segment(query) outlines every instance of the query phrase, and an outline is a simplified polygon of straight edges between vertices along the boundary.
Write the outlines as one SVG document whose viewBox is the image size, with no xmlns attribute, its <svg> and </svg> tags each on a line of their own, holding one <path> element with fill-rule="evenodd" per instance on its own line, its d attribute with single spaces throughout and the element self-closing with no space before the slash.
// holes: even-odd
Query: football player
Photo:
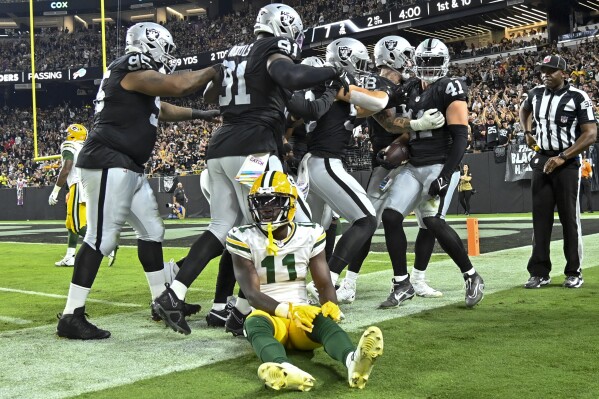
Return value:
<svg viewBox="0 0 599 399">
<path fill-rule="evenodd" d="M 363 389 L 372 370 L 374 361 L 383 353 L 383 337 L 380 329 L 372 326 L 365 330 L 356 348 L 345 331 L 337 325 L 342 313 L 336 303 L 335 294 L 324 255 L 325 233 L 319 224 L 294 222 L 295 208 L 298 197 L 297 190 L 285 174 L 277 171 L 270 171 L 259 177 L 251 188 L 248 198 L 249 207 L 254 223 L 232 229 L 227 235 L 226 246 L 232 256 L 236 278 L 254 310 L 245 321 L 245 334 L 262 363 L 258 369 L 258 375 L 265 385 L 273 389 L 308 391 L 312 388 L 315 380 L 311 375 L 292 364 L 286 353 L 286 348 L 300 350 L 311 350 L 323 346 L 327 354 L 347 367 L 349 386 Z M 306 276 L 309 271 L 320 293 L 322 306 L 312 306 L 307 303 Z"/>
<path fill-rule="evenodd" d="M 68 232 L 67 251 L 65 257 L 54 264 L 57 266 L 74 266 L 76 249 L 78 236 L 84 237 L 86 232 L 86 202 L 82 188 L 80 187 L 79 176 L 75 167 L 78 155 L 88 134 L 87 128 L 80 124 L 70 124 L 66 130 L 67 136 L 65 141 L 61 145 L 61 154 L 62 164 L 57 181 L 51 194 L 48 199 L 49 205 L 53 206 L 57 204 L 59 192 L 66 182 L 68 186 L 66 227 Z M 116 258 L 117 247 L 108 256 L 109 259 L 108 266 L 112 266 Z"/>
<path fill-rule="evenodd" d="M 58 323 L 57 332 L 59 336 L 74 339 L 102 339 L 110 337 L 110 332 L 98 328 L 85 319 L 85 304 L 103 256 L 108 254 L 116 247 L 119 234 L 125 222 L 130 224 L 137 233 L 138 256 L 146 275 L 153 299 L 164 289 L 165 277 L 162 250 L 164 227 L 155 197 L 143 171 L 155 145 L 158 121 L 178 121 L 196 119 L 214 120 L 219 111 L 203 111 L 176 106 L 160 101 L 160 96 L 177 97 L 193 93 L 223 73 L 220 65 L 201 70 L 173 75 L 166 73 L 174 69 L 174 58 L 171 53 L 176 48 L 171 35 L 167 29 L 156 23 L 142 22 L 129 27 L 126 36 L 126 54 L 112 62 L 103 76 L 95 102 L 94 125 L 78 157 L 76 165 L 79 169 L 81 181 L 87 201 L 86 217 L 88 226 L 84 241 L 77 254 L 66 305 Z M 186 310 L 197 311 L 199 306 L 186 308 L 182 305 Z"/>
<path fill-rule="evenodd" d="M 374 62 L 379 71 L 379 75 L 371 75 L 365 78 L 365 86 L 369 88 L 387 90 L 392 97 L 386 109 L 367 119 L 373 150 L 372 166 L 373 170 L 368 184 L 367 193 L 377 212 L 377 220 L 380 225 L 386 206 L 393 207 L 398 198 L 395 194 L 402 189 L 393 178 L 399 171 L 396 165 L 392 165 L 385 161 L 384 154 L 387 146 L 396 140 L 406 143 L 409 138 L 409 131 L 426 130 L 440 128 L 445 124 L 445 117 L 434 109 L 424 113 L 420 120 L 412 120 L 406 111 L 407 97 L 401 84 L 408 84 L 410 77 L 408 72 L 412 67 L 414 49 L 407 40 L 399 36 L 392 35 L 381 38 L 374 46 Z M 442 293 L 430 287 L 425 281 L 425 273 L 434 245 L 429 245 L 429 241 L 423 239 L 429 237 L 418 213 L 417 218 L 422 230 L 418 235 L 415 249 L 416 255 L 414 267 L 414 290 L 417 295 L 425 297 L 439 297 Z M 337 291 L 337 296 L 340 303 L 351 303 L 355 299 L 357 276 L 370 249 L 371 239 L 369 239 L 355 259 L 350 264 L 348 270 Z M 397 226 L 383 223 L 389 253 L 394 254 L 393 231 Z M 442 213 L 443 218 L 447 210 L 449 204 L 447 200 Z M 457 186 L 459 174 L 451 181 Z"/>
<path fill-rule="evenodd" d="M 372 192 L 379 191 L 379 183 L 389 171 L 381 167 L 374 170 L 371 182 L 378 180 L 375 188 L 369 187 L 369 194 L 344 171 L 339 159 L 325 159 L 332 164 L 328 169 L 320 165 L 313 165 L 322 171 L 315 171 L 316 176 L 328 176 L 333 180 L 320 182 L 316 190 L 324 190 L 324 196 L 328 198 L 333 209 L 351 223 L 356 220 L 356 216 L 347 216 L 348 210 L 353 208 L 353 213 L 361 211 L 356 207 L 360 202 L 355 198 L 363 197 L 362 203 L 368 203 L 372 209 L 369 218 L 360 220 L 342 235 L 329 263 L 334 283 L 348 262 L 353 263 L 357 258 L 361 258 L 347 274 L 336 293 L 340 303 L 351 303 L 355 298 L 355 287 L 359 269 L 370 248 L 370 240 L 380 219 L 380 210 L 384 201 Z M 396 116 L 395 107 L 406 100 L 397 86 L 413 49 L 405 39 L 397 36 L 390 36 L 385 40 L 381 40 L 375 48 L 375 61 L 382 70 L 381 76 L 366 74 L 362 76 L 365 89 L 385 93 L 390 100 L 376 111 L 385 111 L 363 113 L 364 116 L 384 114 L 379 118 L 384 119 L 385 130 L 379 123 L 374 122 L 373 141 L 376 150 L 384 148 L 397 137 L 398 133 L 405 132 L 412 125 L 414 129 L 428 129 L 444 122 L 432 112 L 428 112 L 420 119 L 412 121 L 408 118 Z M 348 126 L 352 127 L 341 120 L 337 135 L 340 139 L 335 143 L 330 140 L 326 145 L 322 142 L 326 135 L 318 128 L 333 131 L 320 119 L 314 134 L 316 145 L 311 145 L 315 153 L 320 153 L 331 158 L 339 158 L 340 148 L 345 148 L 351 129 L 347 131 Z M 362 54 L 366 51 L 360 43 L 353 39 L 344 39 L 331 43 L 327 49 L 327 59 L 331 62 L 343 62 L 343 48 L 350 48 L 352 57 L 356 54 Z M 343 187 L 338 181 L 344 181 L 346 190 L 341 190 L 341 194 L 331 192 L 337 187 Z M 314 298 L 319 294 L 310 283 L 307 289 Z M 333 197 L 338 205 L 346 208 L 345 212 L 334 208 L 332 202 Z M 338 200 L 345 195 L 347 199 L 345 205 Z M 369 222 L 368 228 L 363 228 L 360 223 Z M 347 246 L 352 249 L 343 254 L 343 250 Z M 387 54 L 381 54 L 383 45 Z M 311 191 L 313 187 L 311 173 L 310 178 Z M 343 130 L 347 136 L 342 138 Z M 367 55 L 362 61 L 368 60 Z M 339 113 L 337 119 L 343 114 Z M 317 137 L 318 132 L 322 138 Z"/>
<path fill-rule="evenodd" d="M 201 235 L 192 246 L 175 281 L 154 301 L 154 305 L 169 326 L 176 331 L 187 334 L 191 331 L 184 317 L 182 305 L 188 288 L 206 266 L 210 260 L 222 254 L 227 233 L 232 227 L 250 222 L 251 218 L 245 204 L 252 180 L 266 170 L 282 170 L 282 165 L 277 155 L 282 145 L 285 121 L 284 112 L 287 96 L 281 88 L 295 90 L 311 87 L 328 80 L 339 80 L 347 87 L 347 75 L 342 68 L 330 67 L 317 68 L 293 63 L 299 58 L 303 39 L 303 25 L 300 17 L 294 9 L 284 4 L 272 3 L 260 9 L 253 29 L 258 38 L 252 43 L 233 46 L 223 61 L 225 72 L 221 80 L 208 87 L 205 96 L 208 100 L 218 100 L 223 117 L 223 124 L 212 134 L 206 155 L 209 171 L 209 188 L 211 193 L 218 193 L 219 201 L 211 201 L 211 222 L 208 230 Z M 238 301 L 237 305 L 246 315 L 250 309 L 247 301 L 243 304 Z M 223 292 L 215 301 L 224 304 L 227 294 Z"/>
<path fill-rule="evenodd" d="M 446 77 L 449 63 L 449 53 L 446 45 L 437 39 L 426 39 L 416 48 L 413 59 L 415 76 L 418 78 L 406 86 L 408 102 L 407 110 L 412 118 L 418 118 L 430 109 L 437 109 L 443 113 L 446 123 L 441 128 L 411 132 L 408 143 L 410 154 L 409 162 L 400 170 L 395 178 L 395 184 L 402 189 L 391 195 L 394 199 L 392 204 L 387 204 L 383 216 L 383 224 L 397 227 L 386 232 L 386 242 L 393 242 L 393 247 L 388 247 L 394 270 L 391 293 L 385 301 L 380 304 L 381 309 L 397 307 L 400 303 L 414 295 L 414 289 L 409 279 L 406 257 L 407 241 L 403 227 L 403 220 L 414 208 L 418 211 L 424 225 L 444 250 L 460 268 L 466 284 L 465 302 L 467 307 L 474 307 L 483 297 L 484 282 L 480 275 L 476 272 L 458 235 L 445 221 L 441 216 L 451 178 L 462 158 L 467 145 L 468 121 L 467 101 L 468 89 L 463 81 Z"/>
</svg>

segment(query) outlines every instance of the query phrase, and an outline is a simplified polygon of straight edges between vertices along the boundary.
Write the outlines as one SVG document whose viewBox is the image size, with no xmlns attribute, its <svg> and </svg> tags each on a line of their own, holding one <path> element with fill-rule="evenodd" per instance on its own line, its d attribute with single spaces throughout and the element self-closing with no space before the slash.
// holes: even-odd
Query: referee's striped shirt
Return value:
<svg viewBox="0 0 599 399">
<path fill-rule="evenodd" d="M 543 85 L 537 86 L 528 93 L 528 97 L 523 104 L 524 109 L 531 111 L 536 125 L 536 140 L 541 150 L 561 152 L 572 146 L 581 133 L 580 125 L 595 121 L 592 102 L 586 92 L 571 86 L 566 83 L 563 88 L 554 92 L 548 89 Z"/>
</svg>

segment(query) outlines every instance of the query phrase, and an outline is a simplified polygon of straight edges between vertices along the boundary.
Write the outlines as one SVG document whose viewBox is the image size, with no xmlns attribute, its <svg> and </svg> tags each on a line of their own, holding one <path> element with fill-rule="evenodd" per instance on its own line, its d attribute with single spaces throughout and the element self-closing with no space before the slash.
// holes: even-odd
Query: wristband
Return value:
<svg viewBox="0 0 599 399">
<path fill-rule="evenodd" d="M 57 195 L 60 192 L 61 188 L 60 186 L 56 185 L 55 185 L 53 190 L 52 193 L 53 195 Z"/>
<path fill-rule="evenodd" d="M 526 131 L 525 130 L 524 135 L 532 135 L 531 131 Z"/>
<path fill-rule="evenodd" d="M 560 152 L 558 155 L 558 157 L 564 160 L 564 161 L 568 161 L 566 160 L 568 159 L 565 153 L 564 152 Z"/>
<path fill-rule="evenodd" d="M 276 307 L 275 312 L 275 316 L 283 318 L 289 318 L 289 314 L 291 309 L 291 305 L 290 303 L 282 302 Z"/>
</svg>

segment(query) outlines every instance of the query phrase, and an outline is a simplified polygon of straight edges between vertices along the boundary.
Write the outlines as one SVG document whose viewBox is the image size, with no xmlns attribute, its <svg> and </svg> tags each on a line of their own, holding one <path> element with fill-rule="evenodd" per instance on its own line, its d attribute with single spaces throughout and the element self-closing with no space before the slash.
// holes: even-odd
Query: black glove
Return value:
<svg viewBox="0 0 599 399">
<path fill-rule="evenodd" d="M 206 120 L 212 122 L 218 122 L 218 118 L 220 115 L 220 111 L 218 110 L 209 110 L 205 111 L 194 109 L 192 109 L 191 119 L 201 119 Z"/>
<path fill-rule="evenodd" d="M 341 67 L 339 66 L 332 66 L 332 67 L 335 71 L 336 76 L 333 81 L 335 82 L 339 82 L 343 88 L 344 89 L 343 94 L 346 95 L 349 91 L 349 86 L 352 82 L 351 77 L 352 75 L 350 74 Z"/>
<path fill-rule="evenodd" d="M 432 197 L 438 197 L 436 196 L 444 197 L 447 193 L 451 177 L 441 175 L 435 179 L 431 184 L 428 193 Z"/>
<path fill-rule="evenodd" d="M 390 163 L 385 160 L 385 149 L 381 149 L 376 155 L 376 160 L 379 165 L 388 170 L 396 169 L 396 165 L 394 165 Z"/>
</svg>

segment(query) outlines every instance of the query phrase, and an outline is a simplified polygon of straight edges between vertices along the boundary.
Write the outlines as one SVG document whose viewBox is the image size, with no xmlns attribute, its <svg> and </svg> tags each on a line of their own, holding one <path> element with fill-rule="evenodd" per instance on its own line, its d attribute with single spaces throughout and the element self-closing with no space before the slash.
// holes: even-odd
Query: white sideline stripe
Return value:
<svg viewBox="0 0 599 399">
<path fill-rule="evenodd" d="M 61 299 L 66 299 L 67 297 L 66 295 L 62 295 L 54 294 L 32 291 L 23 290 L 1 287 L 0 286 L 0 291 L 16 293 L 30 295 L 40 296 Z M 142 305 L 133 303 L 126 303 L 109 301 L 97 299 L 87 299 L 87 302 L 92 302 L 105 304 L 113 306 L 122 307 L 142 307 Z"/>
<path fill-rule="evenodd" d="M 33 322 L 30 320 L 10 317 L 8 316 L 1 316 L 0 314 L 0 321 L 3 322 L 14 324 L 21 325 L 31 324 Z"/>
<path fill-rule="evenodd" d="M 90 320 L 95 324 L 112 332 L 111 339 L 93 342 L 62 340 L 55 337 L 55 324 L 0 333 L 0 358 L 11 359 L 12 364 L 1 371 L 0 398 L 26 397 L 32 399 L 45 399 L 64 398 L 128 384 L 173 372 L 192 369 L 253 353 L 246 340 L 235 338 L 218 329 L 207 328 L 204 317 L 191 317 L 192 335 L 183 336 L 150 321 L 148 313 L 141 310 L 130 313 L 112 315 Z M 443 297 L 430 299 L 415 298 L 396 309 L 374 310 L 388 295 L 392 270 L 364 274 L 357 281 L 358 299 L 351 305 L 341 305 L 347 320 L 342 325 L 346 331 L 359 332 L 366 326 L 448 305 L 464 308 L 463 280 L 457 268 L 450 259 L 432 263 L 427 275 L 430 285 L 444 293 Z M 530 245 L 483 255 L 472 259 L 475 266 L 485 280 L 485 293 L 489 294 L 521 286 L 527 280 L 526 261 L 530 254 Z M 599 234 L 583 237 L 586 248 L 585 256 L 595 263 L 586 267 L 598 267 L 599 247 L 591 245 L 599 239 Z M 561 258 L 562 240 L 551 243 L 551 252 Z M 485 300 L 474 311 L 493 312 L 492 308 L 485 308 Z M 562 270 L 555 270 L 553 276 L 560 277 Z M 248 370 L 248 376 L 255 374 L 255 370 Z M 255 382 L 257 390 L 260 384 L 256 377 Z M 559 284 L 560 279 L 556 278 L 554 284 Z M 522 263 L 513 261 L 517 257 Z M 522 288 L 522 295 L 528 294 Z M 256 358 L 255 367 L 260 362 Z"/>
</svg>

